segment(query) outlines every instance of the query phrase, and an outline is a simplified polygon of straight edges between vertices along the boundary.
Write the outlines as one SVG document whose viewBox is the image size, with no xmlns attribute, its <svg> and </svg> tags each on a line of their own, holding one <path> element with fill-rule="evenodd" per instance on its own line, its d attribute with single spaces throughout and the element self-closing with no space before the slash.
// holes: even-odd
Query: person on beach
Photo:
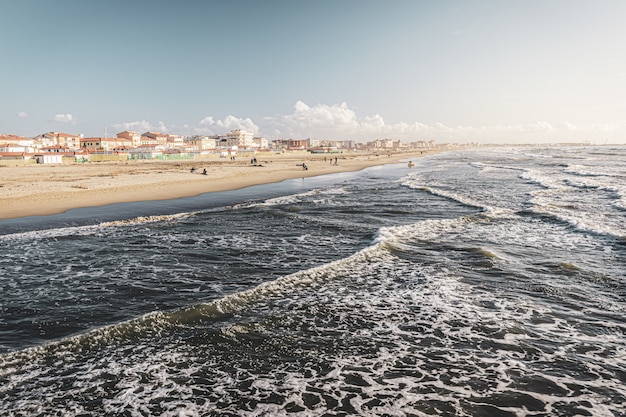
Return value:
<svg viewBox="0 0 626 417">
<path fill-rule="evenodd" d="M 195 167 L 192 167 L 190 171 L 192 174 L 195 173 L 196 169 Z"/>
<path fill-rule="evenodd" d="M 205 169 L 203 169 L 202 175 L 207 175 L 207 170 Z"/>
</svg>

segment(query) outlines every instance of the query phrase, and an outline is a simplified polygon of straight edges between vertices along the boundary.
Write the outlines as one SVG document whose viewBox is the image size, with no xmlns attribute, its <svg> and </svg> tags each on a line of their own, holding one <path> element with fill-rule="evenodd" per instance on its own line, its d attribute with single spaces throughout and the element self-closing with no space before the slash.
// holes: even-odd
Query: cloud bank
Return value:
<svg viewBox="0 0 626 417">
<path fill-rule="evenodd" d="M 142 131 L 155 130 L 186 135 L 211 135 L 225 133 L 234 129 L 242 129 L 270 139 L 285 138 L 301 139 L 306 138 L 338 140 L 351 140 L 363 142 L 387 138 L 409 142 L 432 139 L 439 143 L 449 142 L 466 143 L 541 143 L 570 141 L 575 142 L 588 141 L 598 143 L 609 141 L 623 142 L 626 135 L 626 121 L 602 125 L 578 125 L 568 122 L 555 123 L 544 121 L 522 124 L 480 126 L 448 125 L 438 122 L 429 123 L 411 122 L 387 123 L 380 114 L 360 116 L 345 103 L 310 105 L 302 101 L 298 101 L 294 104 L 292 113 L 267 116 L 255 121 L 250 118 L 229 115 L 221 119 L 208 115 L 194 125 L 165 125 L 164 121 L 153 124 L 144 120 L 113 125 L 116 129 Z M 72 120 L 71 115 L 56 115 L 64 119 Z"/>
<path fill-rule="evenodd" d="M 232 130 L 239 129 L 254 133 L 255 134 L 259 133 L 259 127 L 249 118 L 238 118 L 229 114 L 228 116 L 221 120 L 215 120 L 212 116 L 208 116 L 202 119 L 196 129 L 199 133 L 206 132 L 212 134 L 223 133 Z"/>
<path fill-rule="evenodd" d="M 148 131 L 157 131 L 165 133 L 168 133 L 170 129 L 166 126 L 164 122 L 160 121 L 155 124 L 153 124 L 145 120 L 137 121 L 119 123 L 113 125 L 113 128 L 119 131 L 136 131 L 140 133 L 144 133 Z"/>
</svg>

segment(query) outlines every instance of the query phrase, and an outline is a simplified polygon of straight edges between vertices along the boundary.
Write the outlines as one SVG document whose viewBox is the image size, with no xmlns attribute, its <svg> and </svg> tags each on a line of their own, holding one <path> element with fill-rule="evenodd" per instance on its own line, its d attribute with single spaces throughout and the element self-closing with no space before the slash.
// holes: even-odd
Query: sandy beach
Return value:
<svg viewBox="0 0 626 417">
<path fill-rule="evenodd" d="M 371 166 L 400 162 L 435 151 L 376 155 L 334 155 L 325 155 L 269 153 L 258 155 L 256 165 L 246 158 L 238 158 L 234 161 L 224 158 L 219 158 L 173 161 L 140 161 L 106 162 L 64 165 L 45 165 L 11 166 L 10 162 L 0 162 L 0 219 L 16 218 L 29 216 L 58 214 L 74 208 L 97 206 L 115 203 L 170 199 L 193 196 L 209 192 L 232 190 L 254 185 L 277 182 L 282 180 L 358 170 Z M 303 162 L 308 166 L 307 171 L 302 168 Z M 333 165 L 335 156 L 337 156 L 337 165 Z M 202 173 L 206 168 L 206 176 Z"/>
</svg>

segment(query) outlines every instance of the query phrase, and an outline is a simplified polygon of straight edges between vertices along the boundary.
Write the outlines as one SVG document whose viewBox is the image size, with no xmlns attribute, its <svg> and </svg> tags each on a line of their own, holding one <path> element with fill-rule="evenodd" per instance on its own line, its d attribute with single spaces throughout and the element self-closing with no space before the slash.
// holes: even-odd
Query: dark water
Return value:
<svg viewBox="0 0 626 417">
<path fill-rule="evenodd" d="M 0 291 L 0 415 L 152 415 L 175 416 L 213 415 L 514 416 L 626 416 L 626 277 L 626 149 L 601 147 L 597 148 L 528 148 L 453 152 L 420 159 L 412 169 L 400 164 L 351 173 L 171 202 L 115 206 L 95 211 L 74 211 L 65 216 L 0 222 Z"/>
</svg>

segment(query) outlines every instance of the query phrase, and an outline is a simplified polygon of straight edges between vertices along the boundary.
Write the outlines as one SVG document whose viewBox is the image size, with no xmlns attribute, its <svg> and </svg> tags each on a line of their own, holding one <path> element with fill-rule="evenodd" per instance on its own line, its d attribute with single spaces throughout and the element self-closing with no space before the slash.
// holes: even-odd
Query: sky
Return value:
<svg viewBox="0 0 626 417">
<path fill-rule="evenodd" d="M 433 140 L 439 143 L 550 143 L 557 142 L 626 143 L 626 0 L 429 0 L 263 0 L 175 0 L 0 0 L 0 134 L 32 136 L 51 131 L 92 136 L 112 136 L 124 130 L 153 131 L 184 135 L 217 134 L 240 128 L 268 138 L 318 139 L 368 141 L 387 138 L 404 141 Z"/>
</svg>

